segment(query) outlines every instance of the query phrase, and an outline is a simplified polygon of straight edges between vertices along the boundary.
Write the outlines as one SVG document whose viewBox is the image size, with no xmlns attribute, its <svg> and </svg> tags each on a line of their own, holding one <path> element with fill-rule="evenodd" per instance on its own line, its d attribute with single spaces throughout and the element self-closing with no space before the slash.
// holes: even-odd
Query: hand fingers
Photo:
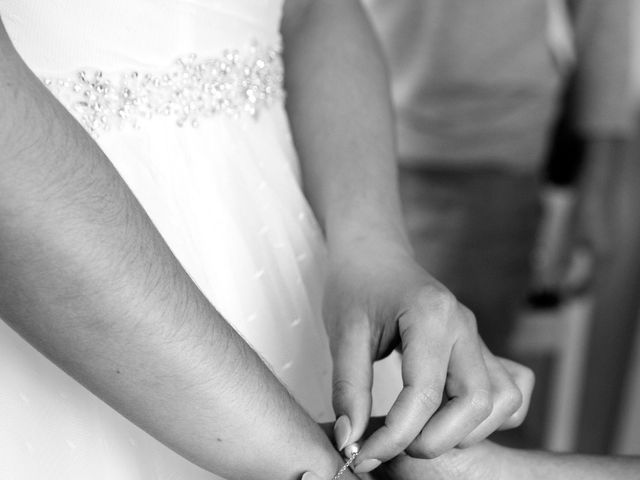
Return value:
<svg viewBox="0 0 640 480">
<path fill-rule="evenodd" d="M 515 413 L 522 406 L 523 400 L 523 394 L 501 362 L 484 347 L 483 350 L 483 355 L 489 374 L 492 387 L 493 399 L 493 408 L 490 415 L 457 445 L 460 447 L 465 448 L 473 445 L 484 439 L 498 429 L 505 427 Z"/>
<path fill-rule="evenodd" d="M 368 329 L 365 326 L 368 322 L 353 318 L 344 320 L 344 325 L 351 327 L 342 329 L 339 341 L 332 342 L 333 370 L 333 405 L 337 419 L 334 428 L 334 435 L 337 449 L 342 450 L 348 445 L 357 441 L 362 437 L 367 426 L 371 410 L 371 394 L 373 371 Z"/>
<path fill-rule="evenodd" d="M 535 383 L 535 376 L 532 370 L 529 368 L 507 359 L 496 357 L 509 374 L 522 395 L 522 401 L 520 406 L 503 424 L 500 429 L 505 429 L 514 428 L 522 424 L 527 414 L 530 404 L 532 394 Z"/>
<path fill-rule="evenodd" d="M 414 457 L 425 458 L 434 458 L 454 447 L 458 444 L 490 415 L 493 407 L 492 387 L 478 340 L 476 336 L 467 335 L 459 338 L 453 348 L 449 366 L 449 376 L 447 382 L 447 393 L 451 398 L 430 420 L 407 450 L 408 454 Z"/>
<path fill-rule="evenodd" d="M 319 477 L 319 476 L 312 472 L 306 472 L 302 475 L 301 480 L 324 480 Z"/>
<path fill-rule="evenodd" d="M 363 445 L 356 463 L 356 473 L 370 471 L 376 464 L 387 461 L 401 453 L 414 439 L 441 404 L 446 378 L 447 367 L 450 355 L 450 342 L 443 341 L 446 337 L 446 321 L 428 322 L 424 320 L 426 315 L 415 311 L 407 312 L 399 321 L 403 353 L 402 368 L 403 388 L 385 419 L 385 425 L 374 432 Z"/>
<path fill-rule="evenodd" d="M 493 356 L 483 343 L 483 354 L 489 370 L 494 392 L 494 408 L 490 416 L 457 446 L 464 448 L 474 445 L 488 436 L 496 430 L 506 430 L 521 425 L 528 411 L 531 396 L 535 381 L 535 376 L 529 368 L 507 359 Z"/>
</svg>

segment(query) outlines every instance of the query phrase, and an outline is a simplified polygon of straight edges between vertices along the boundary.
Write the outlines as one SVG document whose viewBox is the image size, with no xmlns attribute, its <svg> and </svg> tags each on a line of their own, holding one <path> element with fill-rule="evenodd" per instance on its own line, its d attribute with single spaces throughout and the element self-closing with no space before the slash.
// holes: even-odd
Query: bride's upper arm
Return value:
<svg viewBox="0 0 640 480">
<path fill-rule="evenodd" d="M 51 94 L 40 80 L 28 66 L 14 46 L 0 16 L 0 163 L 8 159 L 14 153 L 45 138 L 52 120 L 59 120 L 54 112 L 56 103 L 51 101 Z"/>
<path fill-rule="evenodd" d="M 3 22 L 2 15 L 0 15 L 0 74 L 4 73 L 9 63 L 9 62 L 13 62 L 20 58 L 16 51 L 10 38 L 6 30 Z"/>
<path fill-rule="evenodd" d="M 10 94 L 15 95 L 15 91 L 22 87 L 24 73 L 29 71 L 26 65 L 19 54 L 16 50 L 6 30 L 2 21 L 2 17 L 0 15 L 0 104 L 4 108 L 0 108 L 0 116 L 6 109 L 7 101 L 5 95 Z"/>
<path fill-rule="evenodd" d="M 4 26 L 1 14 L 0 17 L 0 78 L 2 78 L 2 82 L 0 84 L 1 89 L 5 83 L 4 78 L 8 71 L 8 67 L 10 59 L 12 55 L 13 46 Z"/>
<path fill-rule="evenodd" d="M 20 87 L 21 82 L 20 77 L 20 65 L 22 61 L 15 49 L 7 33 L 0 16 L 0 144 L 4 145 L 5 136 L 13 122 L 12 119 L 15 102 L 16 94 Z"/>
</svg>

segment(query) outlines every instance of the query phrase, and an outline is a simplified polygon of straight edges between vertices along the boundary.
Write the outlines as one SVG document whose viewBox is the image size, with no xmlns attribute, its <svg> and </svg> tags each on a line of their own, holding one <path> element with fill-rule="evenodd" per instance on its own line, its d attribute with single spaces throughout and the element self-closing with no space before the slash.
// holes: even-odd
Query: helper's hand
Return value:
<svg viewBox="0 0 640 480">
<path fill-rule="evenodd" d="M 415 458 L 402 454 L 375 471 L 373 477 L 377 480 L 500 480 L 503 476 L 504 449 L 490 442 L 483 442 L 475 446 L 467 449 L 454 449 L 435 459 L 428 460 Z"/>
<path fill-rule="evenodd" d="M 456 446 L 467 446 L 479 441 L 498 428 L 518 426 L 526 415 L 534 377 L 529 370 L 514 363 L 500 361 L 487 350 L 478 335 L 474 316 L 442 285 L 421 268 L 402 247 L 365 240 L 346 253 L 332 256 L 325 303 L 325 315 L 334 363 L 333 387 L 334 407 L 338 418 L 335 429 L 336 443 L 339 449 L 362 438 L 368 423 L 371 406 L 372 364 L 397 347 L 401 348 L 403 388 L 386 418 L 385 424 L 365 440 L 356 463 L 356 472 L 368 472 L 406 450 L 413 457 L 434 458 Z"/>
</svg>

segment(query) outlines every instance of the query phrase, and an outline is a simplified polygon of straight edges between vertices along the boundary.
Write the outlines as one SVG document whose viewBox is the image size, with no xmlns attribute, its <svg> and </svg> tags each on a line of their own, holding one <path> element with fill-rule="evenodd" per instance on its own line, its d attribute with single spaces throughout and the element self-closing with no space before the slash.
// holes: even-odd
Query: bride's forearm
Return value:
<svg viewBox="0 0 640 480">
<path fill-rule="evenodd" d="M 330 479 L 342 462 L 319 427 L 302 410 L 251 349 L 204 298 L 180 266 L 128 188 L 94 142 L 44 88 L 18 57 L 0 24 L 0 294 L 0 316 L 33 345 L 104 400 L 161 441 L 204 468 L 230 479 L 296 479 L 308 468 Z"/>
<path fill-rule="evenodd" d="M 571 454 L 558 454 L 547 452 L 510 449 L 501 448 L 502 452 L 503 475 L 499 478 L 508 479 L 517 478 L 523 480 L 596 480 L 600 479 L 619 480 L 630 480 L 638 478 L 640 470 L 640 458 Z"/>
</svg>

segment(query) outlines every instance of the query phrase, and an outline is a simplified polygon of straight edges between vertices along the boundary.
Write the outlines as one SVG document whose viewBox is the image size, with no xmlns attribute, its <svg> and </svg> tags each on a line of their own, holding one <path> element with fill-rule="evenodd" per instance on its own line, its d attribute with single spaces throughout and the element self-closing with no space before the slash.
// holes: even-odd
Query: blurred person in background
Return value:
<svg viewBox="0 0 640 480">
<path fill-rule="evenodd" d="M 566 86 L 572 84 L 568 119 L 585 144 L 585 161 L 581 176 L 576 231 L 597 251 L 606 251 L 609 199 L 620 146 L 629 133 L 631 124 L 629 93 L 629 0 L 512 1 L 436 0 L 364 0 L 388 58 L 396 109 L 400 162 L 400 184 L 406 218 L 418 260 L 446 284 L 476 315 L 482 337 L 491 349 L 502 354 L 517 311 L 531 282 L 531 261 L 540 215 L 539 197 L 544 160 Z"/>
<path fill-rule="evenodd" d="M 632 26 L 632 89 L 635 100 L 628 102 L 636 116 L 634 136 L 623 157 L 615 167 L 616 175 L 610 179 L 615 186 L 611 200 L 614 207 L 607 219 L 609 255 L 597 264 L 592 275 L 593 306 L 590 320 L 589 341 L 586 347 L 588 355 L 585 367 L 588 373 L 584 380 L 577 449 L 586 453 L 608 453 L 615 451 L 620 429 L 629 430 L 629 418 L 624 416 L 623 404 L 632 390 L 633 354 L 638 325 L 638 313 L 640 306 L 640 220 L 638 214 L 640 174 L 640 140 L 638 133 L 637 111 L 640 87 L 640 31 L 640 2 L 634 0 L 630 3 L 635 11 L 629 18 Z M 636 448 L 629 453 L 640 453 Z"/>
</svg>

